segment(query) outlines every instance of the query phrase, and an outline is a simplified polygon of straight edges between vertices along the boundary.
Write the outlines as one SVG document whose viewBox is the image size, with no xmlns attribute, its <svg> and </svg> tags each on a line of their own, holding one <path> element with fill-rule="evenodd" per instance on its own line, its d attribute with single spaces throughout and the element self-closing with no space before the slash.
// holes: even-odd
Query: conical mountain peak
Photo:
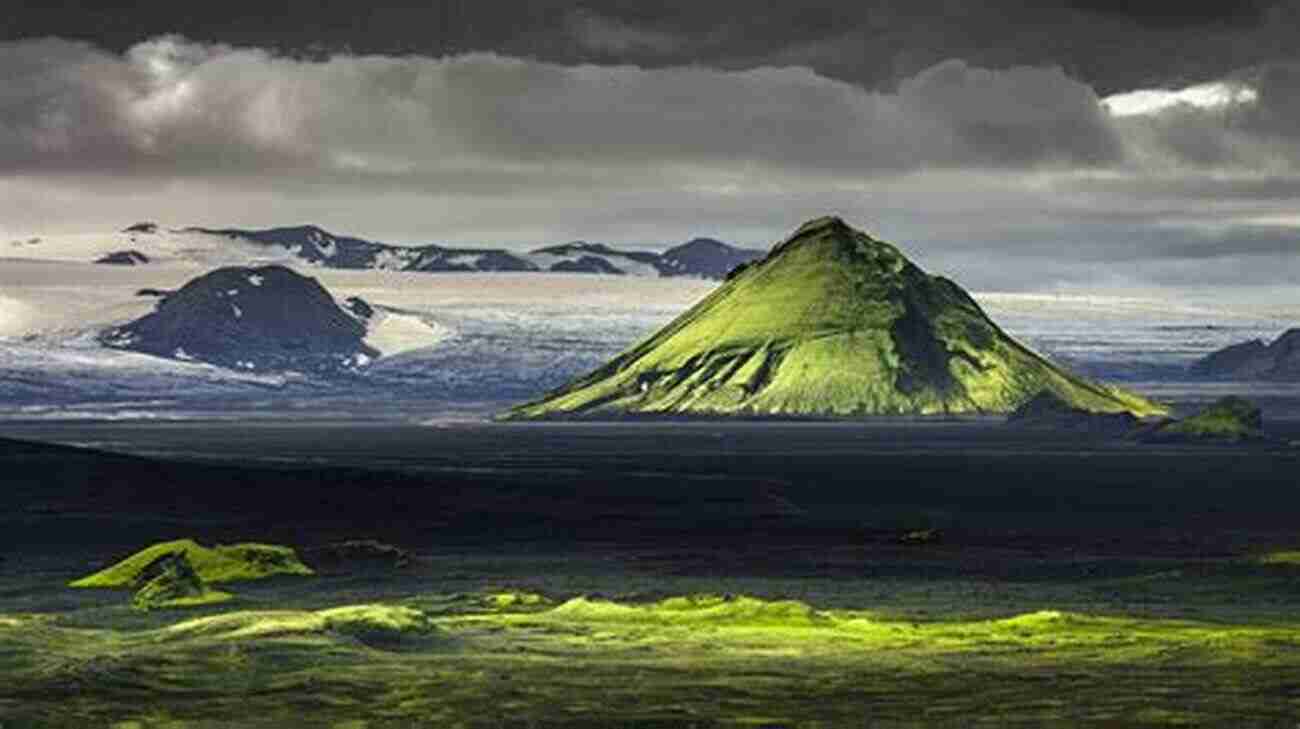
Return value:
<svg viewBox="0 0 1300 729">
<path fill-rule="evenodd" d="M 856 234 L 863 235 L 850 226 L 841 218 L 837 216 L 825 216 L 807 221 L 798 227 L 793 234 L 773 247 L 769 258 L 803 241 L 829 236 L 834 236 L 842 242 L 849 242 Z"/>
<path fill-rule="evenodd" d="M 835 216 L 806 222 L 763 259 L 733 271 L 725 283 L 670 324 L 593 373 L 510 413 L 520 418 L 627 414 L 793 416 L 1009 412 L 1046 389 L 1085 411 L 1155 414 L 1163 409 L 1136 395 L 1076 377 L 1027 349 L 1000 330 L 961 287 L 947 279 L 926 274 L 895 247 L 856 230 Z"/>
<path fill-rule="evenodd" d="M 846 223 L 842 218 L 836 215 L 828 215 L 809 220 L 800 225 L 792 237 L 799 237 L 803 235 L 828 230 L 837 230 L 843 232 L 850 233 L 855 232 L 853 228 Z"/>
<path fill-rule="evenodd" d="M 894 246 L 856 229 L 837 216 L 827 216 L 808 221 L 802 225 L 789 237 L 775 245 L 767 257 L 755 265 L 765 264 L 805 247 L 815 247 L 818 255 L 864 271 L 873 270 L 882 276 L 900 276 L 906 272 L 912 275 L 921 275 L 920 271 Z"/>
</svg>

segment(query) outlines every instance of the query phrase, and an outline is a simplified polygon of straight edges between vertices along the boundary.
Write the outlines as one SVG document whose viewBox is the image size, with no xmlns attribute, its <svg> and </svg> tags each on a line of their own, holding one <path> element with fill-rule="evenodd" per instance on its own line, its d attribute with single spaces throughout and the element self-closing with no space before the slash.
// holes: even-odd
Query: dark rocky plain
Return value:
<svg viewBox="0 0 1300 729">
<path fill-rule="evenodd" d="M 1300 710 L 1300 447 L 1300 421 L 1269 420 L 1267 444 L 1147 445 L 1084 432 L 1030 431 L 979 417 L 959 419 L 876 419 L 854 422 L 708 422 L 391 425 L 256 423 L 8 423 L 0 455 L 6 475 L 0 528 L 0 719 L 4 726 L 253 727 L 1174 726 L 1288 726 Z M 235 585 L 230 602 L 185 610 L 133 611 L 128 592 L 72 590 L 65 585 L 154 542 L 189 537 L 207 544 L 253 541 L 291 545 L 307 556 L 347 540 L 371 540 L 403 550 L 407 558 Z M 431 619 L 441 637 L 433 642 L 382 643 L 323 628 L 264 633 L 177 626 L 187 620 L 305 620 L 316 611 L 357 604 L 403 606 Z"/>
</svg>

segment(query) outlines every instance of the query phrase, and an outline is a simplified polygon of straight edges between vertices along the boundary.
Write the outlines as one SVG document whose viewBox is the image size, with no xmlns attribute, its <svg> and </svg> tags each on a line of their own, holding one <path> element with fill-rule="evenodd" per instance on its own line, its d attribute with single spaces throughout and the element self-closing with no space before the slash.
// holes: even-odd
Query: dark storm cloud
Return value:
<svg viewBox="0 0 1300 729">
<path fill-rule="evenodd" d="M 782 11 L 725 18 L 726 2 L 706 24 L 643 4 L 530 5 L 558 13 L 555 35 L 526 16 L 508 42 L 522 47 L 550 38 L 583 64 L 486 51 L 445 56 L 283 52 L 273 48 L 159 37 L 118 50 L 87 42 L 41 38 L 0 44 L 0 230 L 46 232 L 51 226 L 122 225 L 139 218 L 180 224 L 269 225 L 308 221 L 359 234 L 405 241 L 532 244 L 582 236 L 633 245 L 670 243 L 703 233 L 750 245 L 767 245 L 807 217 L 834 212 L 901 244 L 921 262 L 977 288 L 1020 288 L 1109 277 L 1190 280 L 1199 266 L 1207 280 L 1268 278 L 1293 269 L 1300 188 L 1300 64 L 1283 60 L 1235 66 L 1186 87 L 1122 88 L 1127 93 L 1109 97 L 1063 62 L 1013 63 L 1018 53 L 1053 58 L 1051 30 L 1063 12 L 1087 19 L 1077 37 L 1106 28 L 1174 41 L 1189 33 L 1246 38 L 1250 24 L 1222 19 L 1143 30 L 1148 22 L 1082 9 L 1041 8 L 1015 16 L 1024 35 L 1006 51 L 973 47 L 970 58 L 938 55 L 950 39 L 958 47 L 983 33 L 994 4 L 948 3 L 951 18 L 911 51 L 913 26 L 898 20 L 921 12 L 920 5 L 811 3 L 801 21 Z M 818 69 L 866 63 L 877 58 L 891 83 L 876 87 Z M 790 25 L 786 42 L 776 44 L 775 18 Z M 712 54 L 725 63 L 681 63 Z M 598 59 L 652 58 L 642 65 Z M 1289 8 L 1262 10 L 1266 20 Z"/>
<path fill-rule="evenodd" d="M 1264 21 L 1270 8 L 1279 4 L 1278 0 L 1238 0 L 1232 2 L 1199 3 L 1186 0 L 1145 0 L 1141 2 L 1130 0 L 1071 0 L 1068 5 L 1076 9 L 1127 19 L 1142 25 L 1159 28 L 1220 25 L 1255 26 Z"/>
<path fill-rule="evenodd" d="M 1126 3 L 1110 0 L 1078 0 L 957 2 L 953 0 L 804 0 L 800 2 L 755 3 L 748 0 L 660 0 L 653 2 L 618 0 L 461 0 L 375 4 L 324 0 L 276 2 L 179 3 L 161 0 L 83 2 L 18 0 L 0 31 L 0 40 L 46 36 L 77 37 L 120 52 L 150 37 L 172 33 L 207 42 L 257 46 L 292 53 L 322 54 L 332 52 L 440 55 L 480 50 L 561 63 L 632 63 L 644 66 L 695 64 L 734 69 L 766 64 L 802 63 L 827 76 L 874 88 L 887 88 L 942 60 L 961 57 L 976 66 L 1057 65 L 1105 94 L 1142 85 L 1183 84 L 1214 78 L 1236 68 L 1298 56 L 1295 27 L 1300 15 L 1298 0 L 1228 2 L 1211 4 L 1157 0 Z"/>
<path fill-rule="evenodd" d="M 1258 172 L 1244 175 L 1192 174 L 1152 175 L 1137 174 L 1120 177 L 1070 177 L 1052 185 L 1060 194 L 1087 198 L 1110 208 L 1113 215 L 1124 215 L 1124 200 L 1141 201 L 1140 213 L 1146 217 L 1166 204 L 1171 210 L 1182 211 L 1189 205 L 1203 205 L 1213 202 L 1243 204 L 1255 203 L 1273 205 L 1300 200 L 1300 175 Z"/>
<path fill-rule="evenodd" d="M 114 55 L 83 43 L 47 40 L 0 44 L 0 170 L 14 174 L 225 175 L 283 173 L 288 179 L 309 174 L 351 185 L 398 180 L 455 192 L 457 175 L 473 182 L 581 170 L 588 176 L 615 169 L 650 175 L 668 169 L 767 170 L 860 176 L 933 167 L 1029 167 L 1046 164 L 1094 165 L 1118 161 L 1122 147 L 1093 91 L 1057 70 L 1019 67 L 994 72 L 951 60 L 904 81 L 896 94 L 877 93 L 821 76 L 808 69 L 765 67 L 733 72 L 684 67 L 650 70 L 627 66 L 565 66 L 483 54 L 434 59 L 420 57 L 336 56 L 324 61 L 296 60 L 257 50 L 198 44 L 165 37 Z"/>
<path fill-rule="evenodd" d="M 674 56 L 688 46 L 698 43 L 679 34 L 644 26 L 630 25 L 620 20 L 580 10 L 571 13 L 568 17 L 569 29 L 573 38 L 579 45 L 592 50 L 613 55 L 642 54 L 657 56 Z"/>
<path fill-rule="evenodd" d="M 1300 167 L 1300 64 L 1272 64 L 1238 71 L 1219 82 L 1181 91 L 1153 91 L 1105 99 L 1058 67 L 981 68 L 960 60 L 943 61 L 901 81 L 894 92 L 871 91 L 800 67 L 766 67 L 729 71 L 701 67 L 567 66 L 487 53 L 444 58 L 338 55 L 319 60 L 293 58 L 260 49 L 203 44 L 166 36 L 117 54 L 85 43 L 48 39 L 0 44 L 0 170 L 13 174 L 71 174 L 135 176 L 228 176 L 280 174 L 287 180 L 355 186 L 404 184 L 444 192 L 513 188 L 547 178 L 584 184 L 618 173 L 704 184 L 759 172 L 857 180 L 904 172 L 941 169 L 1114 169 L 1128 174 L 1104 183 L 1132 187 L 1160 172 L 1159 185 L 1198 183 L 1172 174 L 1185 169 L 1250 172 L 1250 176 L 1216 177 L 1200 184 L 1222 185 L 1224 179 L 1256 183 L 1267 172 L 1284 185 Z"/>
<path fill-rule="evenodd" d="M 1149 286 L 1217 289 L 1292 285 L 1300 273 L 1300 232 L 1294 227 L 1266 226 L 1227 226 L 1217 230 L 1153 226 L 1139 222 L 1117 224 L 1101 216 L 1066 227 L 1045 226 L 986 236 L 977 228 L 962 246 L 953 246 L 950 239 L 918 239 L 908 242 L 931 271 L 951 276 L 975 290 L 996 291 L 1069 289 L 1085 291 L 1111 287 L 1137 290 Z M 1293 290 L 1285 301 L 1295 302 Z"/>
<path fill-rule="evenodd" d="M 1004 247 L 1019 240 L 1017 251 L 1028 255 L 1043 254 L 1052 255 L 1053 250 L 1034 245 L 1030 239 L 1054 241 L 1059 246 L 1076 248 L 1075 259 L 1094 263 L 1131 264 L 1146 261 L 1190 261 L 1239 260 L 1261 258 L 1272 260 L 1300 255 L 1300 231 L 1296 227 L 1242 223 L 1230 223 L 1217 226 L 1187 227 L 1148 225 L 1148 221 L 1133 219 L 1128 222 L 1104 219 L 1098 216 L 1090 221 L 1078 221 L 1067 230 L 1048 228 L 1021 231 L 1003 241 Z"/>
<path fill-rule="evenodd" d="M 926 70 L 899 85 L 899 99 L 920 118 L 947 119 L 950 138 L 964 150 L 956 156 L 957 161 L 977 165 L 1017 165 L 1052 160 L 1085 166 L 1118 161 L 1123 154 L 1119 137 L 1111 127 L 1105 111 L 1090 88 L 1065 76 L 1060 70 L 1019 67 L 998 71 L 974 68 L 961 61 L 948 61 Z"/>
<path fill-rule="evenodd" d="M 1150 250 L 1151 257 L 1190 260 L 1264 258 L 1275 260 L 1279 258 L 1293 259 L 1300 258 L 1300 230 L 1295 227 L 1256 225 L 1241 225 L 1215 232 L 1204 232 L 1198 235 L 1169 236 L 1161 245 Z"/>
</svg>

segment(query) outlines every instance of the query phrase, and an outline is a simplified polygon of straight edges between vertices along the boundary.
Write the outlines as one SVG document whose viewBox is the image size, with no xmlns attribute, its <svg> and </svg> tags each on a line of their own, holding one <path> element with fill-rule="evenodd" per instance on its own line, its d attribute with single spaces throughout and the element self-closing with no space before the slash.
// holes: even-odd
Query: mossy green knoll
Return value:
<svg viewBox="0 0 1300 729">
<path fill-rule="evenodd" d="M 154 640 L 160 643 L 229 642 L 326 636 L 341 636 L 353 638 L 365 643 L 390 644 L 409 639 L 432 638 L 438 631 L 427 615 L 419 610 L 399 605 L 360 604 L 313 611 L 288 610 L 242 611 L 193 619 L 164 628 L 154 633 Z"/>
<path fill-rule="evenodd" d="M 183 555 L 203 583 L 225 583 L 261 579 L 277 575 L 310 575 L 314 572 L 301 562 L 292 548 L 282 546 L 251 543 L 205 547 L 188 538 L 153 545 L 99 572 L 72 582 L 69 586 L 81 588 L 129 588 L 138 589 L 144 585 L 140 578 L 148 568 L 159 560 L 170 555 Z"/>
<path fill-rule="evenodd" d="M 210 589 L 197 574 L 183 551 L 162 556 L 149 565 L 138 575 L 136 583 L 140 585 L 133 598 L 133 606 L 142 610 L 170 608 L 193 607 L 223 602 L 231 598 L 230 594 Z"/>
<path fill-rule="evenodd" d="M 1192 417 L 1171 423 L 1159 429 L 1155 434 L 1159 437 L 1214 440 L 1241 441 L 1262 438 L 1262 417 L 1260 408 L 1250 401 L 1240 397 L 1229 396 L 1220 399 Z"/>
<path fill-rule="evenodd" d="M 1054 393 L 1072 406 L 1092 412 L 1129 412 L 1140 417 L 1162 414 L 1165 408 L 1136 394 L 1074 376 L 1021 345 L 996 326 L 962 288 L 948 279 L 926 274 L 894 247 L 831 217 L 808 222 L 762 260 L 738 269 L 717 289 L 670 324 L 594 372 L 502 416 L 507 419 L 674 415 L 770 417 L 1008 413 L 1044 390 Z"/>
</svg>

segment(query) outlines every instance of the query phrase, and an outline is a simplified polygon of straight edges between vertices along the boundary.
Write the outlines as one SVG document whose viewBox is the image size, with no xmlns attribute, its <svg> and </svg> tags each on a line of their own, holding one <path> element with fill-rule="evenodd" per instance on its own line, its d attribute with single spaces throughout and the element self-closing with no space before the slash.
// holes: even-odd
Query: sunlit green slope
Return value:
<svg viewBox="0 0 1300 729">
<path fill-rule="evenodd" d="M 669 325 L 598 370 L 505 415 L 517 419 L 633 414 L 787 416 L 971 413 L 1001 413 L 1011 411 L 1043 390 L 1050 390 L 1074 406 L 1096 412 L 1130 411 L 1139 416 L 1161 414 L 1164 408 L 1133 393 L 1084 380 L 1049 363 L 1002 332 L 967 293 L 951 281 L 924 273 L 895 248 L 830 217 L 807 222 L 762 260 L 734 272 L 725 283 Z"/>
<path fill-rule="evenodd" d="M 211 548 L 205 547 L 187 538 L 153 545 L 101 571 L 70 583 L 70 587 L 89 588 L 140 588 L 156 575 L 150 574 L 150 568 L 161 560 L 182 555 L 198 577 L 203 583 L 225 583 L 260 579 L 277 575 L 310 575 L 314 572 L 301 562 L 291 548 L 276 545 L 254 544 L 217 545 Z"/>
</svg>

